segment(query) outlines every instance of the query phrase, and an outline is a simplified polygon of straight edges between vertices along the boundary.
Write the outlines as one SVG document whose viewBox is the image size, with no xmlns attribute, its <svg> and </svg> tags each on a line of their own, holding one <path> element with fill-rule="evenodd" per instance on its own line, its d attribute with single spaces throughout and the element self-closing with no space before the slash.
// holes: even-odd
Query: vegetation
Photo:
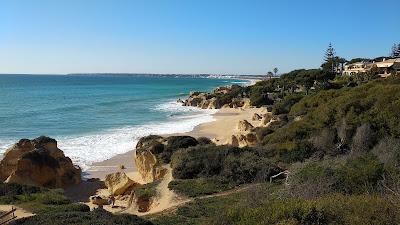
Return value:
<svg viewBox="0 0 400 225">
<path fill-rule="evenodd" d="M 220 106 L 231 103 L 243 97 L 249 97 L 253 106 L 271 106 L 276 121 L 265 127 L 255 128 L 258 146 L 242 148 L 227 146 L 216 146 L 210 139 L 202 137 L 197 139 L 188 136 L 168 137 L 168 145 L 153 143 L 159 136 L 152 136 L 142 141 L 150 143 L 151 151 L 164 163 L 170 163 L 174 179 L 168 186 L 175 192 L 192 198 L 190 202 L 165 215 L 146 216 L 155 224 L 212 224 L 216 225 L 239 224 L 400 224 L 400 80 L 394 77 L 387 79 L 377 79 L 372 73 L 349 77 L 335 76 L 335 70 L 347 60 L 338 57 L 330 44 L 321 69 L 302 69 L 283 74 L 280 78 L 265 80 L 249 87 L 234 86 L 231 92 L 211 94 Z M 15 224 L 55 224 L 59 221 L 80 224 L 152 224 L 133 216 L 115 216 L 101 211 L 89 212 L 86 206 L 72 203 L 58 191 L 17 185 L 1 184 L 0 189 L 0 203 L 21 205 L 36 212 L 38 216 L 19 221 Z M 136 197 L 148 199 L 156 195 L 158 181 L 135 188 Z M 284 171 L 288 175 L 274 176 Z M 206 196 L 227 191 L 222 195 Z"/>
<path fill-rule="evenodd" d="M 168 187 L 172 190 L 176 191 L 177 193 L 182 194 L 189 197 L 195 197 L 204 195 L 208 195 L 228 190 L 234 188 L 235 184 L 229 182 L 229 181 L 221 179 L 217 177 L 210 178 L 206 178 L 188 179 L 182 179 L 174 180 L 170 182 Z"/>
<path fill-rule="evenodd" d="M 115 215 L 104 210 L 95 210 L 91 212 L 80 212 L 76 211 L 72 212 L 61 212 L 47 213 L 41 214 L 31 217 L 20 219 L 12 223 L 14 225 L 48 225 L 46 224 L 59 225 L 71 224 L 90 225 L 94 224 L 111 225 L 115 224 L 124 225 L 152 225 L 152 223 L 143 219 L 139 218 L 138 216 L 125 214 Z"/>
</svg>

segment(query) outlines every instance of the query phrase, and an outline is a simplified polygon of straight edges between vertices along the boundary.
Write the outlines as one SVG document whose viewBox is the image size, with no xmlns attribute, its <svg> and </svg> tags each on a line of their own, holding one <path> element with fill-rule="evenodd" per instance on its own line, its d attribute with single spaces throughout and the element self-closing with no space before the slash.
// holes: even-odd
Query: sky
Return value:
<svg viewBox="0 0 400 225">
<path fill-rule="evenodd" d="M 347 59 L 359 57 L 375 57 L 388 55 L 393 43 L 400 43 L 400 0 L 351 0 L 273 0 L 157 0 L 0 0 L 0 73 L 58 74 L 77 73 L 201 73 L 224 74 L 264 74 L 276 67 L 281 73 L 300 68 L 316 68 L 321 65 L 325 49 L 331 41 L 337 54 Z"/>
</svg>

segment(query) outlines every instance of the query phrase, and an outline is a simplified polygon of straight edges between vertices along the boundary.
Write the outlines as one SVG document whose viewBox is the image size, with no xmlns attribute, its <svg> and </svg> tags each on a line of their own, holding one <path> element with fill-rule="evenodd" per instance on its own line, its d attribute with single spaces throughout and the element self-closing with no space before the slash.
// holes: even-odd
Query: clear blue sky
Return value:
<svg viewBox="0 0 400 225">
<path fill-rule="evenodd" d="M 0 73 L 65 73 L 88 72 L 177 73 L 211 73 L 264 74 L 276 66 L 282 73 L 297 68 L 310 68 L 319 67 L 327 45 L 332 42 L 338 55 L 350 59 L 354 57 L 375 57 L 388 54 L 393 43 L 400 43 L 400 0 L 357 0 L 353 1 L 343 0 L 276 0 L 272 1 L 232 0 L 161 0 L 157 1 L 89 0 L 1 0 L 0 5 Z"/>
</svg>

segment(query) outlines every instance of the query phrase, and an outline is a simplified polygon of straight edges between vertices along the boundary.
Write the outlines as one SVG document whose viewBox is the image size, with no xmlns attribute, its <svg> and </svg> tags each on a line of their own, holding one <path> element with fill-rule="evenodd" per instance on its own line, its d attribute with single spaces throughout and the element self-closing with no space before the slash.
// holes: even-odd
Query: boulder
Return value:
<svg viewBox="0 0 400 225">
<path fill-rule="evenodd" d="M 137 184 L 137 183 L 132 180 L 123 172 L 118 172 L 106 175 L 105 180 L 105 184 L 111 194 L 117 196 L 117 195 L 121 195 L 125 193 L 127 189 Z"/>
<path fill-rule="evenodd" d="M 89 199 L 92 204 L 101 206 L 104 205 L 108 205 L 108 199 L 102 197 L 98 195 L 93 195 L 95 196 L 90 196 Z"/>
<path fill-rule="evenodd" d="M 254 127 L 246 120 L 243 120 L 239 121 L 239 122 L 237 127 L 238 131 L 243 132 L 249 131 L 253 129 Z"/>
<path fill-rule="evenodd" d="M 3 158 L 0 163 L 0 177 L 3 182 L 10 183 L 14 183 L 52 188 L 65 188 L 72 185 L 79 184 L 81 180 L 81 168 L 74 166 L 70 158 L 66 157 L 62 151 L 57 146 L 57 141 L 51 138 L 42 136 L 33 140 L 26 139 L 22 139 L 6 151 Z"/>
<path fill-rule="evenodd" d="M 234 135 L 232 135 L 230 141 L 229 139 L 228 144 L 233 146 L 235 147 L 239 147 L 239 142 L 238 138 Z"/>
</svg>

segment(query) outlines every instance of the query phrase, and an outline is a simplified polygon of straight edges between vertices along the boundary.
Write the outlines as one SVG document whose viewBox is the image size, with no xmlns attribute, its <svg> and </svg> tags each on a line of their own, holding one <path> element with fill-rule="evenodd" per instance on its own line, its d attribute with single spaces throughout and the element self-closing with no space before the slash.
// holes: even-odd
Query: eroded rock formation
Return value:
<svg viewBox="0 0 400 225">
<path fill-rule="evenodd" d="M 137 183 L 129 178 L 124 172 L 118 172 L 106 175 L 105 180 L 105 184 L 111 194 L 116 196 L 117 195 L 121 195 L 125 193 L 129 189 L 137 185 Z"/>
<path fill-rule="evenodd" d="M 237 126 L 238 131 L 241 132 L 245 132 L 250 131 L 255 128 L 254 127 L 254 126 L 246 120 L 243 120 L 239 121 L 239 122 Z"/>
<path fill-rule="evenodd" d="M 38 186 L 53 188 L 64 188 L 71 185 L 79 184 L 81 180 L 81 169 L 73 165 L 71 159 L 65 156 L 62 150 L 58 149 L 56 140 L 48 137 L 41 136 L 33 140 L 26 139 L 22 139 L 4 152 L 4 157 L 0 163 L 0 177 L 3 182 L 10 183 L 15 183 Z"/>
<path fill-rule="evenodd" d="M 167 170 L 161 165 L 169 163 L 172 152 L 182 148 L 186 148 L 200 144 L 195 138 L 187 136 L 173 136 L 165 138 L 159 136 L 153 135 L 149 135 L 151 136 L 144 137 L 140 139 L 136 147 L 136 155 L 135 160 L 136 166 L 144 182 L 149 183 L 160 179 L 164 177 L 167 172 Z"/>
</svg>

